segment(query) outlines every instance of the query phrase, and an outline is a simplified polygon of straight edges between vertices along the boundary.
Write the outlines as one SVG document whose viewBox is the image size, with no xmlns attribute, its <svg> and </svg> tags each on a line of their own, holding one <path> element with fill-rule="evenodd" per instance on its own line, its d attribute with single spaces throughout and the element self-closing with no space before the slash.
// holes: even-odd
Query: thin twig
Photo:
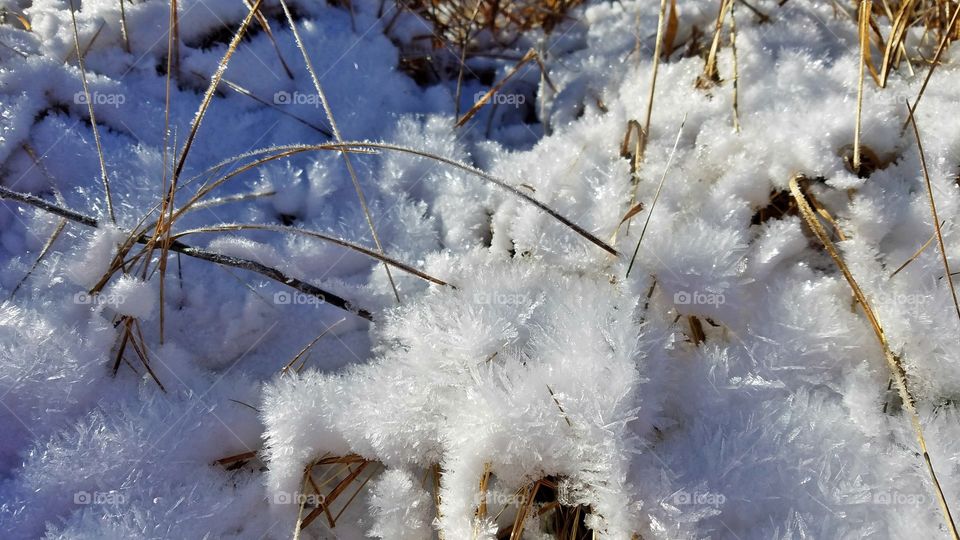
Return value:
<svg viewBox="0 0 960 540">
<path fill-rule="evenodd" d="M 331 127 L 335 140 L 339 143 L 343 142 L 342 136 L 334 117 L 331 107 L 300 36 L 288 6 L 285 0 L 279 0 L 282 6 L 296 43 L 302 55 L 307 69 L 310 74 L 313 84 L 319 96 L 328 121 Z M 362 210 L 365 216 L 377 250 L 382 255 L 384 251 L 356 172 L 347 152 L 342 152 L 343 159 L 353 184 Z M 397 302 L 400 303 L 400 297 L 389 266 L 384 263 L 386 274 Z"/>
<path fill-rule="evenodd" d="M 345 321 L 345 317 L 341 319 L 326 328 L 314 339 L 309 343 L 287 364 L 281 369 L 281 374 L 286 374 L 294 364 L 308 352 L 316 343 L 337 326 Z"/>
<path fill-rule="evenodd" d="M 318 232 L 300 228 L 265 224 L 218 224 L 188 230 L 176 233 L 171 237 L 177 239 L 192 234 L 252 230 L 260 230 L 302 235 L 323 240 L 360 253 L 384 263 L 395 267 L 425 280 L 443 286 L 450 285 L 444 281 L 429 275 L 407 264 L 383 254 L 345 240 Z"/>
<path fill-rule="evenodd" d="M 669 169 L 678 147 L 682 132 L 686 119 L 686 113 L 681 123 L 674 145 L 667 163 L 665 167 L 656 192 L 645 221 L 641 233 L 627 269 L 626 276 L 628 278 L 634 265 L 638 252 L 651 218 L 654 209 L 658 200 Z"/>
<path fill-rule="evenodd" d="M 303 281 L 286 275 L 281 271 L 258 262 L 222 254 L 187 245 L 175 240 L 169 243 L 169 250 L 202 260 L 255 272 L 284 284 L 301 292 L 317 298 L 332 306 L 349 312 L 362 318 L 373 321 L 373 316 L 368 310 L 354 306 L 351 302 L 335 294 Z M 100 224 L 95 218 L 61 207 L 32 195 L 16 192 L 0 185 L 0 198 L 14 200 L 93 228 L 99 228 Z M 147 244 L 153 240 L 144 234 L 136 238 L 136 243 Z"/>
<path fill-rule="evenodd" d="M 931 183 L 925 158 L 925 154 L 921 142 L 919 130 L 913 112 L 908 105 L 905 105 L 911 122 L 918 147 L 923 175 L 927 192 L 935 231 L 944 266 L 947 279 L 958 319 L 960 322 L 960 304 L 958 300 L 944 243 Z"/>
<path fill-rule="evenodd" d="M 77 60 L 78 66 L 81 72 L 81 80 L 84 94 L 88 109 L 93 134 L 98 155 L 101 174 L 101 179 L 105 192 L 106 204 L 110 221 L 116 223 L 108 176 L 105 163 L 103 150 L 100 139 L 99 132 L 94 111 L 93 101 L 88 87 L 82 53 L 80 49 L 79 34 L 77 25 L 75 9 L 73 0 L 70 0 L 70 9 L 77 56 Z"/>
<path fill-rule="evenodd" d="M 892 278 L 894 277 L 904 269 L 922 254 L 936 238 L 936 232 L 934 232 L 926 242 L 909 258 L 896 269 L 889 277 Z M 941 225 L 946 222 L 942 222 Z"/>
<path fill-rule="evenodd" d="M 859 23 L 859 39 L 860 51 L 858 83 L 858 90 L 856 108 L 856 122 L 854 138 L 853 168 L 855 173 L 859 175 L 861 168 L 861 133 L 865 67 L 868 60 L 869 48 L 869 22 L 871 14 L 872 0 L 861 0 L 860 4 Z"/>
<path fill-rule="evenodd" d="M 917 96 L 914 101 L 911 107 L 911 111 L 915 111 L 924 93 L 936 67 L 939 65 L 941 57 L 947 46 L 950 41 L 950 37 L 957 22 L 958 16 L 960 13 L 960 5 L 954 12 L 945 30 L 936 52 L 930 64 L 930 68 L 925 77 Z M 905 131 L 910 121 L 908 117 L 901 128 L 901 133 Z"/>
</svg>

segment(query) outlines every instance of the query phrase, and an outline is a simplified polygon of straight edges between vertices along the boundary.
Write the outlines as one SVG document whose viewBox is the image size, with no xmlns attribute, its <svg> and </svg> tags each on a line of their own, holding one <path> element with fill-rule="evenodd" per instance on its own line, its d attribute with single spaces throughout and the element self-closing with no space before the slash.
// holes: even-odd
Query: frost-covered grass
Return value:
<svg viewBox="0 0 960 540">
<path fill-rule="evenodd" d="M 700 0 L 440 3 L 349 2 L 196 0 L 162 1 L 76 1 L 75 28 L 69 0 L 13 0 L 0 11 L 0 263 L 0 527 L 4 538 L 634 538 L 951 538 L 947 511 L 960 508 L 959 315 L 951 277 L 960 243 L 954 217 L 960 209 L 957 68 L 949 59 L 956 5 L 945 1 L 876 1 L 858 26 L 857 2 Z"/>
</svg>

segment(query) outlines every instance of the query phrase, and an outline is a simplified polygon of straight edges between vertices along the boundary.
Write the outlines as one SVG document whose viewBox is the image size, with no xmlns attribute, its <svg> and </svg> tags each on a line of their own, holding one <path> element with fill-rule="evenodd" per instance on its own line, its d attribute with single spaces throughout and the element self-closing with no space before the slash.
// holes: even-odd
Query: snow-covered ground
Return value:
<svg viewBox="0 0 960 540">
<path fill-rule="evenodd" d="M 0 201 L 0 535 L 4 538 L 443 538 L 450 540 L 507 536 L 531 485 L 547 477 L 565 508 L 579 507 L 598 538 L 950 538 L 907 408 L 900 405 L 880 343 L 842 274 L 796 211 L 778 212 L 791 204 L 787 183 L 798 173 L 846 235 L 838 246 L 902 363 L 946 502 L 960 509 L 960 326 L 936 240 L 899 274 L 890 275 L 932 237 L 933 223 L 914 133 L 900 128 L 928 69 L 923 62 L 894 71 L 885 90 L 866 80 L 862 140 L 885 164 L 864 179 L 850 172 L 842 157 L 854 140 L 859 56 L 856 22 L 832 3 L 809 0 L 751 2 L 769 21 L 736 4 L 739 132 L 734 129 L 733 57 L 726 33 L 717 61 L 722 84 L 697 88 L 705 59 L 683 52 L 695 26 L 709 49 L 719 1 L 679 0 L 678 50 L 659 65 L 648 143 L 634 183 L 620 148 L 630 119 L 645 123 L 659 1 L 588 2 L 548 36 L 535 32 L 518 40 L 514 59 L 473 58 L 456 107 L 456 77 L 419 84 L 398 66 L 402 50 L 432 30 L 388 0 L 353 0 L 351 9 L 309 0 L 291 2 L 299 32 L 344 140 L 380 141 L 437 154 L 488 174 L 391 149 L 350 156 L 385 253 L 447 285 L 392 267 L 399 304 L 382 263 L 314 237 L 273 230 L 194 233 L 182 242 L 259 263 L 334 293 L 372 313 L 372 322 L 253 272 L 171 253 L 166 266 L 161 340 L 160 271 L 116 273 L 98 295 L 89 295 L 131 229 L 153 221 L 175 153 L 181 150 L 210 79 L 249 8 L 239 0 L 179 0 L 180 80 L 172 83 L 165 138 L 168 1 L 148 0 L 124 4 L 125 40 L 118 1 L 77 0 L 77 26 L 89 90 L 83 91 L 68 0 L 6 0 L 6 23 L 0 26 L 0 186 L 34 195 L 99 220 L 99 229 L 72 221 L 22 285 L 60 218 L 13 201 Z M 278 0 L 263 2 L 288 77 L 272 41 L 256 20 L 233 56 L 184 162 L 178 205 L 208 181 L 258 157 L 214 167 L 232 157 L 265 147 L 331 142 L 329 122 Z M 320 149 L 269 162 L 232 177 L 206 198 L 271 193 L 195 209 L 176 221 L 174 232 L 227 223 L 289 225 L 376 248 L 342 154 Z M 948 256 L 958 253 L 959 70 L 948 62 L 938 68 L 916 112 Z M 550 85 L 532 61 L 462 128 L 453 124 L 531 46 L 541 51 Z M 297 526 L 319 503 L 303 472 L 310 466 L 322 494 L 355 473 L 330 508 L 335 527 L 324 516 Z M 134 317 L 155 381 L 129 344 L 115 377 L 112 370 L 124 334 L 120 316 Z M 551 538 L 548 502 L 538 500 L 523 526 L 527 538 Z M 111 224 L 87 102 L 93 103 L 117 224 Z M 543 204 L 618 251 L 616 257 L 492 178 Z M 617 226 L 636 200 L 645 206 L 628 224 Z M 923 29 L 914 28 L 907 42 L 916 49 Z M 321 334 L 291 370 L 284 367 Z M 626 275 L 641 232 L 645 231 L 634 266 Z M 216 461 L 256 451 L 256 458 Z"/>
</svg>

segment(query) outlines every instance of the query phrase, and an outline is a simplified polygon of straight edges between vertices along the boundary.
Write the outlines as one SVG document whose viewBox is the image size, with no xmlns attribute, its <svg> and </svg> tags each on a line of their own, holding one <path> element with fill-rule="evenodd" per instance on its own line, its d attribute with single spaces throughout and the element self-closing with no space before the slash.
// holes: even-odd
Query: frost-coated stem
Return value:
<svg viewBox="0 0 960 540">
<path fill-rule="evenodd" d="M 168 249 L 197 259 L 255 272 L 282 283 L 303 293 L 320 299 L 325 303 L 371 321 L 373 317 L 370 311 L 355 306 L 349 301 L 335 294 L 298 279 L 286 275 L 281 271 L 258 262 L 222 254 L 187 245 L 175 240 L 170 242 Z M 31 195 L 14 191 L 0 185 L 0 198 L 14 200 L 93 228 L 99 228 L 100 224 L 95 218 L 67 209 Z M 152 241 L 151 237 L 141 235 L 136 238 L 136 243 L 147 244 Z"/>
<path fill-rule="evenodd" d="M 434 154 L 394 144 L 370 142 L 345 142 L 337 145 L 326 145 L 326 147 L 339 146 L 346 150 L 351 149 L 383 149 L 397 151 L 435 160 L 442 163 L 461 169 L 508 191 L 512 194 L 535 206 L 562 223 L 581 236 L 610 254 L 619 257 L 619 252 L 612 247 L 542 202 L 519 190 L 502 179 L 498 178 L 470 165 Z"/>
<path fill-rule="evenodd" d="M 191 128 L 174 170 L 172 182 L 175 186 L 184 166 L 185 160 L 195 139 L 197 132 L 219 84 L 231 58 L 247 30 L 259 8 L 262 0 L 257 0 L 233 37 L 223 57 L 219 63 L 212 77 L 199 108 L 192 123 Z"/>
</svg>

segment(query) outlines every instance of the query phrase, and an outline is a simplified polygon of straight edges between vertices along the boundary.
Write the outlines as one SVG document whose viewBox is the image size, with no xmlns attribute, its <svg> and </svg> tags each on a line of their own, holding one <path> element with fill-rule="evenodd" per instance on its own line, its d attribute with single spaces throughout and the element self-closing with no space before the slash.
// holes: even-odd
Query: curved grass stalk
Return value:
<svg viewBox="0 0 960 540">
<path fill-rule="evenodd" d="M 302 54 L 303 59 L 330 125 L 335 139 L 339 143 L 343 143 L 343 138 L 336 122 L 329 102 L 313 66 L 288 6 L 285 0 L 279 0 L 284 12 L 298 48 Z M 384 251 L 357 174 L 350 159 L 349 153 L 341 152 L 346 167 L 355 189 L 359 203 L 364 214 L 378 252 L 382 255 Z M 400 303 L 400 296 L 388 265 L 384 264 L 384 268 L 397 302 Z"/>
<path fill-rule="evenodd" d="M 387 150 L 410 154 L 434 160 L 467 172 L 501 188 L 536 207 L 562 223 L 587 240 L 614 256 L 620 256 L 618 251 L 547 205 L 511 185 L 506 181 L 465 163 L 416 149 L 394 144 L 363 141 L 348 141 L 341 143 L 328 143 L 313 145 L 295 145 L 277 146 L 255 150 L 224 161 L 207 170 L 215 170 L 246 157 L 258 156 L 273 151 L 277 153 L 265 156 L 234 170 L 204 186 L 194 197 L 174 214 L 175 220 L 189 207 L 231 178 L 268 162 L 306 152 L 321 150 L 331 151 L 368 152 L 375 150 Z"/>
<path fill-rule="evenodd" d="M 314 231 L 292 227 L 264 224 L 221 224 L 212 226 L 202 227 L 174 233 L 171 238 L 179 239 L 185 236 L 194 234 L 254 230 L 258 230 L 301 235 L 322 240 L 360 253 L 384 263 L 395 267 L 432 283 L 444 286 L 450 285 L 444 281 L 429 275 L 409 265 L 378 252 L 336 237 Z"/>
<path fill-rule="evenodd" d="M 496 177 L 468 164 L 427 152 L 389 143 L 361 142 L 344 142 L 341 147 L 356 149 L 369 148 L 389 150 L 411 154 L 435 160 L 470 173 L 505 190 L 536 207 L 562 223 L 581 236 L 610 254 L 619 257 L 619 252 L 612 247 L 545 204 L 521 191 L 504 180 Z"/>
</svg>

